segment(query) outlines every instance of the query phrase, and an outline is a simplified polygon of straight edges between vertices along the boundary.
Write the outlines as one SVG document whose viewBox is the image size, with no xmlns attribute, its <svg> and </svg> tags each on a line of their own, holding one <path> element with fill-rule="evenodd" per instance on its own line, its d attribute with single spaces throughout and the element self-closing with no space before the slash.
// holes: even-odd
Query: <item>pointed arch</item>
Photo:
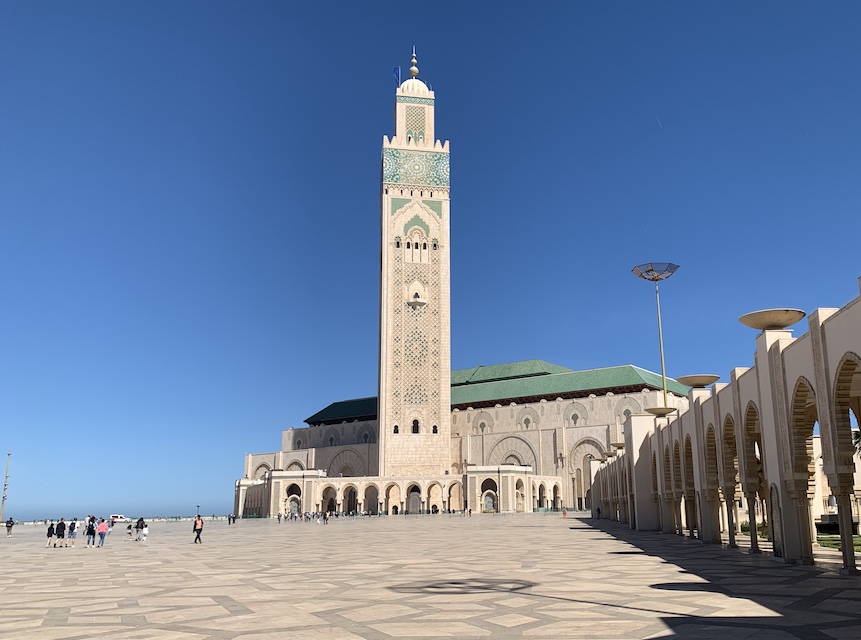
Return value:
<svg viewBox="0 0 861 640">
<path fill-rule="evenodd" d="M 523 465 L 532 467 L 533 471 L 537 471 L 537 457 L 530 443 L 521 437 L 512 435 L 503 438 L 492 448 L 487 458 L 487 464 L 492 465 L 504 464 L 502 462 L 510 456 L 513 456 L 520 460 Z"/>
</svg>

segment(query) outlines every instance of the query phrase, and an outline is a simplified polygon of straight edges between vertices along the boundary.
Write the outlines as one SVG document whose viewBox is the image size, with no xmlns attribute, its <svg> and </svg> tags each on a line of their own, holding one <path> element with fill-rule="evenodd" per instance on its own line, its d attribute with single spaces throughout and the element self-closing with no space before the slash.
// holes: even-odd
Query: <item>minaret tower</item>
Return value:
<svg viewBox="0 0 861 640">
<path fill-rule="evenodd" d="M 378 400 L 380 467 L 380 476 L 413 476 L 442 475 L 450 466 L 450 261 L 449 144 L 434 139 L 434 93 L 419 78 L 414 48 L 408 78 L 396 91 L 395 118 L 395 136 L 383 138 L 381 201 L 381 298 L 379 388 Z"/>
</svg>

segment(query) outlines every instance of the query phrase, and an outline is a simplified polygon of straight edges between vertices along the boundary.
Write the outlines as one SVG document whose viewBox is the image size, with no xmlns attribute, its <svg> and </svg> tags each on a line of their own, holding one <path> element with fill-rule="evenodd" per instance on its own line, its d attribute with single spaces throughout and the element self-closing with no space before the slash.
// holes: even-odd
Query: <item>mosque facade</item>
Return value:
<svg viewBox="0 0 861 640">
<path fill-rule="evenodd" d="M 450 177 L 449 142 L 437 141 L 434 123 L 435 96 L 419 76 L 414 54 L 408 79 L 397 88 L 395 98 L 395 133 L 382 144 L 380 318 L 378 396 L 335 402 L 306 420 L 308 427 L 283 431 L 279 451 L 245 455 L 244 475 L 235 485 L 235 513 L 241 516 L 271 517 L 278 513 L 327 511 L 396 514 L 471 510 L 475 512 L 521 512 L 589 506 L 592 479 L 589 465 L 621 444 L 623 422 L 650 406 L 663 405 L 661 376 L 631 365 L 581 371 L 538 360 L 450 371 Z M 688 388 L 670 379 L 670 407 L 686 408 Z"/>
</svg>

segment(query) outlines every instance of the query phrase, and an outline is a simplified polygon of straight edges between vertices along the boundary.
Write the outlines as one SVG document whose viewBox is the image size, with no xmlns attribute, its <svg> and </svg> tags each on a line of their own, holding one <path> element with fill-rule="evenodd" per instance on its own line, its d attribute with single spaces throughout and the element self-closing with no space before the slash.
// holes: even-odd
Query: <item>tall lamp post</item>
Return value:
<svg viewBox="0 0 861 640">
<path fill-rule="evenodd" d="M 5 473 L 2 492 L 2 499 L 0 499 L 0 522 L 2 522 L 5 505 L 5 503 L 7 496 L 7 492 L 9 472 L 9 463 L 11 455 L 11 449 L 7 453 L 7 457 Z"/>
<path fill-rule="evenodd" d="M 654 262 L 636 266 L 632 271 L 636 276 L 655 283 L 655 287 L 658 327 L 663 393 L 663 407 L 650 408 L 646 410 L 656 416 L 665 416 L 672 412 L 676 409 L 668 407 L 667 383 L 666 378 L 662 331 L 659 291 L 658 282 L 667 279 L 675 273 L 680 266 L 672 263 L 660 263 Z"/>
</svg>

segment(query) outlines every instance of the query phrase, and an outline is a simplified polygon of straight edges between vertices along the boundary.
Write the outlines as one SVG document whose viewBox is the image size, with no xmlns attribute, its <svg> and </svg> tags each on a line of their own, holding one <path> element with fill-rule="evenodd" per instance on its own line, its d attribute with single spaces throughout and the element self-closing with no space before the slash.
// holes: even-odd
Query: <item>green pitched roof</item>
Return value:
<svg viewBox="0 0 861 640">
<path fill-rule="evenodd" d="M 372 420 L 377 418 L 377 397 L 364 398 L 342 401 L 333 403 L 317 413 L 306 419 L 305 422 L 312 425 L 347 421 L 348 420 Z"/>
<path fill-rule="evenodd" d="M 453 386 L 451 393 L 451 406 L 478 405 L 504 400 L 515 400 L 524 401 L 546 397 L 581 397 L 592 392 L 616 390 L 620 392 L 629 391 L 639 391 L 645 388 L 662 389 L 661 375 L 631 365 L 581 371 L 571 371 L 549 375 L 534 376 L 474 384 Z M 687 395 L 688 388 L 673 380 L 668 378 L 667 383 L 668 391 L 682 396 Z"/>
<path fill-rule="evenodd" d="M 465 384 L 472 384 L 510 379 L 570 372 L 572 369 L 536 359 L 489 366 L 479 366 L 468 369 L 451 371 L 451 383 L 453 387 Z"/>
<path fill-rule="evenodd" d="M 618 393 L 640 391 L 644 388 L 662 389 L 662 380 L 659 374 L 631 365 L 576 371 L 540 360 L 530 360 L 519 362 L 452 371 L 451 407 L 488 406 L 504 401 L 526 402 L 542 399 L 585 397 L 592 393 L 612 391 Z M 355 420 L 371 420 L 377 418 L 377 397 L 371 397 L 335 402 L 304 421 L 310 425 L 333 423 Z M 687 396 L 689 388 L 668 377 L 667 390 L 679 396 Z"/>
</svg>

